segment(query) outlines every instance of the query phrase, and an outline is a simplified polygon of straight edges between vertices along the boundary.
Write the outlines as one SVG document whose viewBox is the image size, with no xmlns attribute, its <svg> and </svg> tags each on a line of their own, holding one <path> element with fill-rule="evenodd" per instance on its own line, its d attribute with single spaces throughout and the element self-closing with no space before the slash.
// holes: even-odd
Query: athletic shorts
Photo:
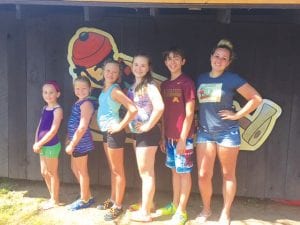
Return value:
<svg viewBox="0 0 300 225">
<path fill-rule="evenodd" d="M 136 147 L 145 147 L 154 146 L 158 146 L 161 138 L 161 132 L 159 127 L 158 126 L 154 126 L 150 131 L 142 133 L 135 133 L 133 134 L 133 138 L 136 142 Z"/>
<path fill-rule="evenodd" d="M 188 138 L 186 141 L 186 149 L 184 154 L 180 155 L 176 153 L 176 150 L 177 140 L 173 139 L 166 139 L 166 160 L 165 165 L 171 169 L 175 169 L 177 173 L 189 173 L 192 171 L 193 165 L 193 160 L 192 158 L 194 150 L 193 142 L 193 138 Z"/>
<path fill-rule="evenodd" d="M 197 143 L 201 143 L 214 142 L 219 145 L 225 147 L 239 147 L 241 143 L 239 127 L 234 127 L 225 131 L 215 132 L 210 132 L 206 131 L 203 129 L 199 129 L 197 136 Z"/>
<path fill-rule="evenodd" d="M 125 141 L 126 137 L 126 134 L 124 130 L 122 130 L 119 132 L 111 134 L 106 132 L 101 132 L 101 133 L 103 136 L 103 142 L 106 143 L 107 143 L 108 147 L 113 149 L 116 148 L 124 148 Z"/>
<path fill-rule="evenodd" d="M 61 144 L 60 142 L 55 145 L 51 146 L 43 146 L 41 149 L 40 157 L 41 156 L 49 158 L 58 158 L 61 150 Z"/>
</svg>

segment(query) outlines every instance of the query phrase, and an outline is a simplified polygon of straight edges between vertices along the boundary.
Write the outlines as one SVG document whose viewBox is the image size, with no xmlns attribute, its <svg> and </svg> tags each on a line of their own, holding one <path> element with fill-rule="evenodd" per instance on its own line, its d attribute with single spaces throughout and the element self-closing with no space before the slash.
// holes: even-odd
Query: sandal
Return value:
<svg viewBox="0 0 300 225">
<path fill-rule="evenodd" d="M 201 212 L 196 218 L 195 221 L 200 224 L 201 224 L 205 223 L 212 214 L 211 211 L 207 213 L 205 213 Z"/>
<path fill-rule="evenodd" d="M 133 221 L 140 222 L 151 222 L 152 220 L 152 218 L 150 214 L 146 214 L 140 211 L 136 211 L 131 213 L 131 218 L 129 218 Z"/>
</svg>

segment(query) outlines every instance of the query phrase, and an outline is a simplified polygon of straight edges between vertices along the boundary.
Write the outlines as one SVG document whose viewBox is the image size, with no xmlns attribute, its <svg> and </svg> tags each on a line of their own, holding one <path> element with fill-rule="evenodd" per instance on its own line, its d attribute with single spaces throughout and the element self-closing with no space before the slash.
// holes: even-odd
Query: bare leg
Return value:
<svg viewBox="0 0 300 225">
<path fill-rule="evenodd" d="M 113 178 L 115 182 L 115 204 L 118 206 L 122 206 L 125 190 L 126 185 L 126 181 L 124 167 L 124 149 L 122 148 L 116 149 L 112 149 L 108 148 L 108 153 L 109 159 L 111 166 L 111 170 Z"/>
<path fill-rule="evenodd" d="M 47 158 L 43 156 L 40 156 L 40 161 L 41 171 L 41 175 L 42 175 L 44 179 L 48 190 L 50 194 L 50 198 L 52 198 L 51 185 L 51 179 L 48 172 L 47 164 L 46 160 Z"/>
<path fill-rule="evenodd" d="M 172 176 L 173 192 L 173 202 L 174 206 L 178 207 L 180 199 L 180 190 L 181 186 L 180 179 L 180 174 L 177 173 L 175 169 L 172 169 Z"/>
<path fill-rule="evenodd" d="M 177 210 L 177 212 L 183 213 L 186 212 L 186 208 L 190 193 L 192 184 L 191 178 L 191 174 L 189 173 L 182 173 L 184 174 L 179 174 L 180 176 L 180 198 Z"/>
<path fill-rule="evenodd" d="M 223 179 L 223 192 L 224 204 L 220 218 L 219 222 L 226 225 L 231 223 L 230 222 L 230 212 L 231 208 L 236 192 L 237 181 L 236 180 L 236 166 L 238 153 L 239 151 L 239 147 L 232 147 L 230 148 L 226 147 L 218 146 L 218 156 L 221 164 Z"/>
<path fill-rule="evenodd" d="M 111 178 L 111 194 L 110 199 L 115 202 L 116 196 L 116 191 L 115 186 L 116 188 L 116 182 L 115 177 L 112 172 L 112 168 L 108 153 L 108 147 L 107 143 L 103 143 L 103 145 L 105 152 L 108 162 L 110 168 Z"/>
<path fill-rule="evenodd" d="M 142 202 L 141 211 L 146 214 L 150 214 L 151 207 L 153 202 L 153 199 L 155 191 L 155 176 L 154 169 L 155 159 L 155 155 L 157 150 L 157 146 L 152 146 L 150 147 L 137 147 L 136 150 L 137 166 L 138 164 L 139 173 L 142 180 Z"/>
<path fill-rule="evenodd" d="M 51 199 L 55 204 L 59 204 L 59 193 L 60 183 L 58 173 L 58 158 L 46 158 L 45 156 L 45 162 L 47 166 L 48 174 L 48 175 L 50 179 L 50 189 Z"/>
<path fill-rule="evenodd" d="M 199 189 L 201 194 L 203 205 L 203 209 L 201 213 L 203 215 L 210 215 L 211 213 L 211 199 L 213 190 L 212 186 L 212 182 L 213 172 L 216 155 L 216 145 L 215 143 L 211 143 L 207 142 L 209 143 L 203 143 L 197 144 L 197 154 L 198 176 L 198 181 Z"/>
<path fill-rule="evenodd" d="M 88 172 L 88 168 L 87 163 L 88 159 L 88 155 L 84 155 L 86 156 L 76 157 L 76 158 L 72 156 L 71 160 L 72 159 L 74 164 L 77 169 L 79 178 L 80 189 L 81 193 L 81 199 L 85 201 L 87 201 L 89 200 L 91 196 L 90 187 L 90 180 Z"/>
</svg>

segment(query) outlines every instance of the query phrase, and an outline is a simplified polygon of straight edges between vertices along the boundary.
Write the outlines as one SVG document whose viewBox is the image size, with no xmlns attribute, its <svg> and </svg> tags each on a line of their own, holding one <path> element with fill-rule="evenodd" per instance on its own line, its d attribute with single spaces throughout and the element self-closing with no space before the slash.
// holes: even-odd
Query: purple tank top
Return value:
<svg viewBox="0 0 300 225">
<path fill-rule="evenodd" d="M 46 107 L 44 107 L 42 112 L 39 129 L 38 130 L 38 141 L 43 138 L 46 133 L 50 130 L 53 122 L 54 116 L 54 111 L 58 108 L 60 108 L 60 106 L 57 107 L 51 110 L 47 110 Z M 59 142 L 57 134 L 43 146 L 52 146 L 58 144 Z"/>
</svg>

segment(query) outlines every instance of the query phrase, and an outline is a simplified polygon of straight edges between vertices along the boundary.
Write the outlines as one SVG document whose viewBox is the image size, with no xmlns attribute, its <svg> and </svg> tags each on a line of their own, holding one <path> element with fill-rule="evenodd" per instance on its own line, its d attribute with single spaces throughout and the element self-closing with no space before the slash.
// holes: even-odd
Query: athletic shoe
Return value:
<svg viewBox="0 0 300 225">
<path fill-rule="evenodd" d="M 174 215 L 177 209 L 177 207 L 172 203 L 170 203 L 164 207 L 157 210 L 156 209 L 156 214 L 159 216 L 161 216 Z"/>
<path fill-rule="evenodd" d="M 178 213 L 174 214 L 170 222 L 170 224 L 175 225 L 185 225 L 186 221 L 187 223 L 188 217 L 186 212 L 184 213 Z"/>
<path fill-rule="evenodd" d="M 86 202 L 82 201 L 84 200 L 79 199 L 74 202 L 69 206 L 69 210 L 74 211 L 81 209 L 90 207 L 93 203 L 94 204 L 95 201 L 93 197 L 92 197 Z"/>
<path fill-rule="evenodd" d="M 195 221 L 199 224 L 204 224 L 208 219 L 211 215 L 212 214 L 210 210 L 208 213 L 204 213 L 203 211 L 196 217 Z"/>
<path fill-rule="evenodd" d="M 110 209 L 113 205 L 113 201 L 112 203 L 111 199 L 109 199 L 105 200 L 101 205 L 100 203 L 97 207 L 97 209 L 102 210 Z"/>
<path fill-rule="evenodd" d="M 152 220 L 152 218 L 150 214 L 146 214 L 143 212 L 139 211 L 135 211 L 131 213 L 131 217 L 129 218 L 133 221 L 140 222 L 151 222 Z"/>
<path fill-rule="evenodd" d="M 123 209 L 122 208 L 112 207 L 111 207 L 108 212 L 104 215 L 104 220 L 106 221 L 110 221 L 115 219 L 123 213 Z"/>
</svg>

